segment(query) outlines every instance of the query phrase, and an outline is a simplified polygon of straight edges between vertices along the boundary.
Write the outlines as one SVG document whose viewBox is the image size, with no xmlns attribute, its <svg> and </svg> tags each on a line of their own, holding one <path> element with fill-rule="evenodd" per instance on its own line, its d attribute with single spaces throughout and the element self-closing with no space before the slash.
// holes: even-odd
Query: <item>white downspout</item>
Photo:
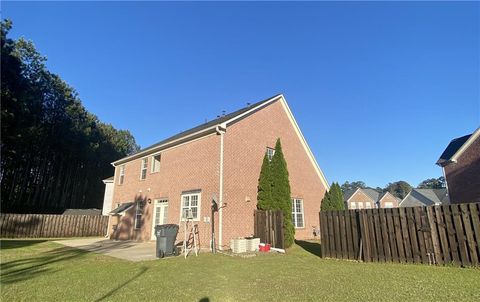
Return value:
<svg viewBox="0 0 480 302">
<path fill-rule="evenodd" d="M 445 168 L 443 165 L 442 170 L 443 174 L 442 172 L 444 178 L 446 190 L 447 190 L 447 195 L 449 198 L 450 201 L 450 196 L 448 186 L 446 175 Z"/>
<path fill-rule="evenodd" d="M 218 211 L 219 215 L 218 228 L 218 249 L 222 251 L 223 242 L 222 238 L 223 232 L 223 221 L 222 217 L 223 207 L 223 176 L 224 142 L 224 135 L 226 131 L 226 124 L 222 123 L 221 125 L 217 126 L 216 130 L 220 137 L 220 142 L 219 177 L 219 202 L 218 206 L 219 210 Z"/>
</svg>

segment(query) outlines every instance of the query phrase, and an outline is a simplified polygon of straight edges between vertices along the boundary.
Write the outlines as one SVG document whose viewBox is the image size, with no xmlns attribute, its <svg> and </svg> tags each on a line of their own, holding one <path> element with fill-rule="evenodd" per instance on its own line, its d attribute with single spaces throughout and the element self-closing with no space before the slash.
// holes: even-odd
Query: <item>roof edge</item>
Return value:
<svg viewBox="0 0 480 302">
<path fill-rule="evenodd" d="M 283 99 L 283 94 L 279 94 L 267 99 L 256 106 L 255 106 L 244 112 L 225 121 L 220 122 L 209 127 L 176 139 L 172 141 L 159 145 L 154 145 L 138 152 L 115 161 L 110 164 L 114 166 L 128 162 L 132 160 L 146 156 L 152 153 L 156 152 L 188 142 L 192 140 L 200 138 L 215 132 L 217 127 L 222 125 L 227 125 L 253 112 L 261 109 L 267 106 L 280 99 Z"/>
<path fill-rule="evenodd" d="M 436 163 L 438 165 L 442 167 L 444 167 L 448 164 L 457 162 L 458 159 L 465 151 L 480 135 L 480 127 L 478 127 L 470 136 L 464 144 L 452 155 L 450 159 L 446 160 L 439 158 Z"/>
</svg>

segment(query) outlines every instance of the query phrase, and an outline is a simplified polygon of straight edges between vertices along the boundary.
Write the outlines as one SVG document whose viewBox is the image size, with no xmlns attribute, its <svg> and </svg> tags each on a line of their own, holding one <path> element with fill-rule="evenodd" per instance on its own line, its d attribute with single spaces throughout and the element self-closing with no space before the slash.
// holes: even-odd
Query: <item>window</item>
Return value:
<svg viewBox="0 0 480 302">
<path fill-rule="evenodd" d="M 141 168 L 140 179 L 142 180 L 146 179 L 147 171 L 148 158 L 143 158 L 141 164 Z"/>
<path fill-rule="evenodd" d="M 385 203 L 384 207 L 387 208 L 393 208 L 393 203 L 391 202 L 385 202 Z"/>
<path fill-rule="evenodd" d="M 363 202 L 358 202 L 358 209 L 363 209 Z"/>
<path fill-rule="evenodd" d="M 366 202 L 366 207 L 367 209 L 371 209 L 372 207 L 371 208 L 371 203 L 370 202 Z"/>
<path fill-rule="evenodd" d="M 183 194 L 182 197 L 182 201 L 181 216 L 182 220 L 185 220 L 189 215 L 190 214 L 193 219 L 198 221 L 200 215 L 199 211 L 200 207 L 200 200 L 201 198 L 200 193 L 191 193 L 189 194 Z"/>
<path fill-rule="evenodd" d="M 125 173 L 125 165 L 123 165 L 119 167 L 119 185 L 122 185 L 124 183 Z"/>
<path fill-rule="evenodd" d="M 292 199 L 292 221 L 296 229 L 297 228 L 303 228 L 304 226 L 304 219 L 303 200 L 301 199 L 294 199 L 296 198 Z"/>
<path fill-rule="evenodd" d="M 351 205 L 350 208 L 352 209 L 356 209 L 356 203 L 355 202 L 351 202 L 350 205 Z"/>
<path fill-rule="evenodd" d="M 144 202 L 142 201 L 137 201 L 136 205 L 135 220 L 135 225 L 134 223 L 135 229 L 140 229 L 142 226 L 142 218 L 144 207 Z"/>
<path fill-rule="evenodd" d="M 160 171 L 160 163 L 161 155 L 159 154 L 152 156 L 151 167 L 151 173 L 156 173 Z"/>
<path fill-rule="evenodd" d="M 266 152 L 268 159 L 271 161 L 274 155 L 275 151 L 276 150 L 268 147 L 267 146 Z"/>
</svg>

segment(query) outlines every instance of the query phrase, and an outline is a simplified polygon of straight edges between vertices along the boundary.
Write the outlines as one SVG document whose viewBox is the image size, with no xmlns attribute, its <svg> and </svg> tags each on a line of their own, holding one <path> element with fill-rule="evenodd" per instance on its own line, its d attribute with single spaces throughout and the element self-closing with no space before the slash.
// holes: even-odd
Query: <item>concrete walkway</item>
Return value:
<svg viewBox="0 0 480 302">
<path fill-rule="evenodd" d="M 155 248 L 156 242 L 118 241 L 110 240 L 103 238 L 84 238 L 80 239 L 74 239 L 53 241 L 66 246 L 80 249 L 99 253 L 118 258 L 131 261 L 138 261 L 153 260 L 157 259 L 155 253 Z"/>
</svg>

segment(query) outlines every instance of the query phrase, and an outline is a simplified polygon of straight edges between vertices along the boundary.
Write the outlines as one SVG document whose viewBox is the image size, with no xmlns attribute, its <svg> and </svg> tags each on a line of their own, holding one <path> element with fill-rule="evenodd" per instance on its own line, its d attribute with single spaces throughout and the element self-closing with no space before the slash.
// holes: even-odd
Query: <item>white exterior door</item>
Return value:
<svg viewBox="0 0 480 302">
<path fill-rule="evenodd" d="M 168 200 L 163 199 L 161 200 L 155 200 L 154 207 L 153 217 L 152 230 L 152 234 L 151 239 L 154 240 L 156 239 L 155 232 L 155 226 L 158 225 L 166 224 L 167 223 L 168 211 Z"/>
</svg>

